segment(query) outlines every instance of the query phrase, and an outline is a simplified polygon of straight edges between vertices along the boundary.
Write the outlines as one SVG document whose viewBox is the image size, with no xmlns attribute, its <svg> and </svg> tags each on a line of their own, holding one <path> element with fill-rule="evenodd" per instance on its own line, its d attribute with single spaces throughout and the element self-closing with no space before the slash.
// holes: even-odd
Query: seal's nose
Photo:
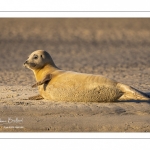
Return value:
<svg viewBox="0 0 150 150">
<path fill-rule="evenodd" d="M 24 63 L 24 65 L 28 63 L 27 59 Z"/>
</svg>

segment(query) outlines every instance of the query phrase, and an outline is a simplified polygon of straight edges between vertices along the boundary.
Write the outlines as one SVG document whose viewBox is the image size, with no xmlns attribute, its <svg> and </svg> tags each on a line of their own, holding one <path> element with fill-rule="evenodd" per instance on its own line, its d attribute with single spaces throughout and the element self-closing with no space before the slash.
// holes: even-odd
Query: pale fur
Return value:
<svg viewBox="0 0 150 150">
<path fill-rule="evenodd" d="M 25 63 L 26 68 L 27 67 L 33 71 L 37 82 L 38 82 L 42 81 L 47 74 L 51 74 L 52 76 L 51 80 L 47 83 L 38 86 L 38 87 L 40 94 L 44 99 L 60 101 L 84 102 L 112 102 L 117 101 L 120 97 L 120 100 L 149 100 L 149 97 L 147 96 L 143 93 L 129 86 L 119 83 L 115 80 L 109 79 L 100 75 L 87 74 L 69 71 L 65 71 L 58 68 L 55 64 L 50 55 L 45 51 L 41 50 L 38 50 L 33 52 Z M 39 58 L 35 60 L 33 58 L 36 54 Z"/>
</svg>

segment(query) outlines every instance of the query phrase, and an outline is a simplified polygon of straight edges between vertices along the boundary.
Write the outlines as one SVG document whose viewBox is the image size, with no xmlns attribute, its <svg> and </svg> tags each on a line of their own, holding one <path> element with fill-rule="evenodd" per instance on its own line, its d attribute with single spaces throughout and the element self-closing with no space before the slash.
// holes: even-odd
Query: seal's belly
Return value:
<svg viewBox="0 0 150 150">
<path fill-rule="evenodd" d="M 119 90 L 109 83 L 108 85 L 101 82 L 99 83 L 96 79 L 95 83 L 93 80 L 87 80 L 81 81 L 76 78 L 76 80 L 72 80 L 72 78 L 63 78 L 63 80 L 59 80 L 59 82 L 50 82 L 45 88 L 45 89 L 46 90 L 42 89 L 41 95 L 46 99 L 54 100 L 59 101 L 59 100 L 61 101 L 88 102 L 105 102 L 116 101 L 122 94 L 120 90 Z M 45 87 L 42 87 L 40 88 L 44 88 Z"/>
</svg>

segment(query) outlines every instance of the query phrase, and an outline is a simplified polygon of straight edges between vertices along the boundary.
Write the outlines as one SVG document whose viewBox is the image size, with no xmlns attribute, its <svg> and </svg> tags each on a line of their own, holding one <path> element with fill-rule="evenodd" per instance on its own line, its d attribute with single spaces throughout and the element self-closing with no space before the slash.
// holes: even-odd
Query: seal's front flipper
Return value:
<svg viewBox="0 0 150 150">
<path fill-rule="evenodd" d="M 36 87 L 43 84 L 48 82 L 52 79 L 52 75 L 50 74 L 46 75 L 45 78 L 41 81 L 37 82 L 36 84 L 32 85 L 32 88 Z"/>
<path fill-rule="evenodd" d="M 30 97 L 27 99 L 32 100 L 39 100 L 44 99 L 41 95 L 37 95 L 35 96 Z"/>
</svg>

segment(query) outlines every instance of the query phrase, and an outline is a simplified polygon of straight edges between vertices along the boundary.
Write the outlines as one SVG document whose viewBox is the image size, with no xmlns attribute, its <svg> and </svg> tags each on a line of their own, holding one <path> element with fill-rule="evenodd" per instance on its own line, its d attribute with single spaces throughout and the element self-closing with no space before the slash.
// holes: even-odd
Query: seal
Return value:
<svg viewBox="0 0 150 150">
<path fill-rule="evenodd" d="M 150 97 L 144 93 L 134 88 L 111 79 L 105 77 L 100 75 L 88 74 L 70 71 L 67 71 L 59 69 L 55 64 L 52 58 L 49 53 L 43 50 L 37 50 L 30 54 L 30 55 L 26 61 L 25 60 L 24 66 L 32 70 L 34 73 L 36 79 L 36 83 L 31 87 L 38 87 L 38 88 L 40 95 L 34 96 L 29 98 L 29 99 L 34 100 L 44 99 L 56 101 L 60 101 L 81 102 L 113 102 L 121 100 L 150 100 Z"/>
</svg>

